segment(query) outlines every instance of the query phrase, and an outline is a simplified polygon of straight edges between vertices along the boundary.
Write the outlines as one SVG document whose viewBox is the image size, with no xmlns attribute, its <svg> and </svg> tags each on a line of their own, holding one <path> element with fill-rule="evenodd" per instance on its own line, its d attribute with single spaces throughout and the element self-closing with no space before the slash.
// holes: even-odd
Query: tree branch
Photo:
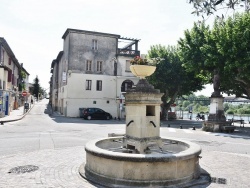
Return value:
<svg viewBox="0 0 250 188">
<path fill-rule="evenodd" d="M 247 86 L 248 84 L 249 86 L 249 84 L 245 82 L 245 81 L 240 79 L 236 77 L 235 80 L 236 81 L 240 82 L 241 83 L 242 83 Z"/>
</svg>

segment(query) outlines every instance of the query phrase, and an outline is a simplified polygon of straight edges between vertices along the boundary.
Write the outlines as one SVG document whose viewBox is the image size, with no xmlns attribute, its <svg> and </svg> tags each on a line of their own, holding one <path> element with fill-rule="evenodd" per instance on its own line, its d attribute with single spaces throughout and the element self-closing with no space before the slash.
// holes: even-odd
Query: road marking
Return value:
<svg viewBox="0 0 250 188">
<path fill-rule="evenodd" d="M 186 129 L 182 129 L 172 128 L 168 128 L 169 133 L 170 132 L 173 132 L 182 131 L 189 134 L 192 133 L 190 134 L 195 133 L 193 131 Z"/>
<path fill-rule="evenodd" d="M 186 133 L 193 133 L 193 131 L 185 129 L 182 130 Z"/>
<path fill-rule="evenodd" d="M 168 128 L 169 132 L 176 132 L 176 129 L 174 128 Z"/>
</svg>

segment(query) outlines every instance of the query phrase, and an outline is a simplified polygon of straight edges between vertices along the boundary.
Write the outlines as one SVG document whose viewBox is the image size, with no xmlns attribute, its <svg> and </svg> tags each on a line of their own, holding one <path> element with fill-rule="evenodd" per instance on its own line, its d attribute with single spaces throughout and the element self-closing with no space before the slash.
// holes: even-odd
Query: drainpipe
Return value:
<svg viewBox="0 0 250 188">
<path fill-rule="evenodd" d="M 117 92 L 118 94 L 117 89 L 118 89 L 117 82 L 118 77 L 117 74 L 117 59 L 115 56 L 112 60 L 114 61 L 114 69 L 115 83 L 116 86 L 115 91 L 115 97 L 116 105 L 117 103 Z M 117 105 L 117 109 L 117 113 L 119 119 L 120 118 L 119 107 L 119 105 Z"/>
</svg>

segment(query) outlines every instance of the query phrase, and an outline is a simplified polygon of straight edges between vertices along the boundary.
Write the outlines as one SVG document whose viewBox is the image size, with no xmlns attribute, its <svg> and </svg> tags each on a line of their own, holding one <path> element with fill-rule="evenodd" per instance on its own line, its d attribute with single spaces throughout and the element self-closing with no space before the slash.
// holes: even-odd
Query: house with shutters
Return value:
<svg viewBox="0 0 250 188">
<path fill-rule="evenodd" d="M 63 41 L 63 50 L 59 52 L 56 58 L 51 62 L 51 72 L 52 74 L 50 82 L 50 102 L 54 111 L 57 111 L 68 117 L 80 117 L 80 108 L 95 107 L 100 108 L 110 113 L 114 118 L 124 118 L 125 113 L 123 92 L 124 93 L 140 80 L 132 74 L 129 68 L 130 66 L 130 60 L 136 56 L 140 56 L 140 51 L 138 51 L 138 39 L 126 38 L 116 34 L 104 33 L 99 32 L 73 29 L 67 29 L 62 37 Z"/>
<path fill-rule="evenodd" d="M 22 90 L 28 90 L 29 73 L 23 68 L 22 64 L 19 63 L 13 52 L 7 42 L 4 38 L 0 37 L 0 117 L 3 117 L 9 115 L 11 111 L 16 109 L 21 105 L 22 95 L 21 97 Z M 23 72 L 22 76 L 21 78 L 21 72 Z M 25 86 L 26 84 L 26 88 L 20 86 Z"/>
</svg>

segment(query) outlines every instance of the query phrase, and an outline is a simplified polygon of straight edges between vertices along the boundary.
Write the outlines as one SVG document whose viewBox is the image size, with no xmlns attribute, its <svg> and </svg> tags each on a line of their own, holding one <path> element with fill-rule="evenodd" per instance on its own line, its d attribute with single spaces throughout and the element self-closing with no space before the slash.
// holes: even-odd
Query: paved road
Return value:
<svg viewBox="0 0 250 188">
<path fill-rule="evenodd" d="M 64 187 L 68 188 L 75 187 L 97 187 L 80 177 L 78 170 L 79 166 L 85 162 L 85 156 L 84 145 L 90 140 L 97 138 L 107 137 L 108 133 L 125 133 L 125 122 L 112 120 L 110 121 L 99 121 L 95 120 L 91 121 L 83 120 L 79 118 L 66 118 L 55 114 L 49 117 L 47 107 L 47 99 L 36 104 L 25 118 L 19 121 L 6 123 L 0 126 L 0 188 L 19 187 Z M 231 134 L 211 133 L 204 132 L 200 130 L 200 124 L 196 122 L 196 130 L 192 130 L 193 125 L 183 121 L 183 129 L 179 129 L 180 122 L 163 122 L 161 129 L 161 137 L 174 137 L 192 141 L 198 144 L 202 147 L 202 151 L 200 163 L 203 170 L 211 174 L 212 180 L 211 184 L 197 187 L 250 187 L 250 183 L 248 179 L 250 172 L 250 141 L 249 143 L 250 136 L 245 132 L 238 128 L 236 133 Z M 25 173 L 16 173 L 15 167 L 20 167 L 31 165 L 30 168 L 34 167 L 34 171 Z"/>
</svg>

